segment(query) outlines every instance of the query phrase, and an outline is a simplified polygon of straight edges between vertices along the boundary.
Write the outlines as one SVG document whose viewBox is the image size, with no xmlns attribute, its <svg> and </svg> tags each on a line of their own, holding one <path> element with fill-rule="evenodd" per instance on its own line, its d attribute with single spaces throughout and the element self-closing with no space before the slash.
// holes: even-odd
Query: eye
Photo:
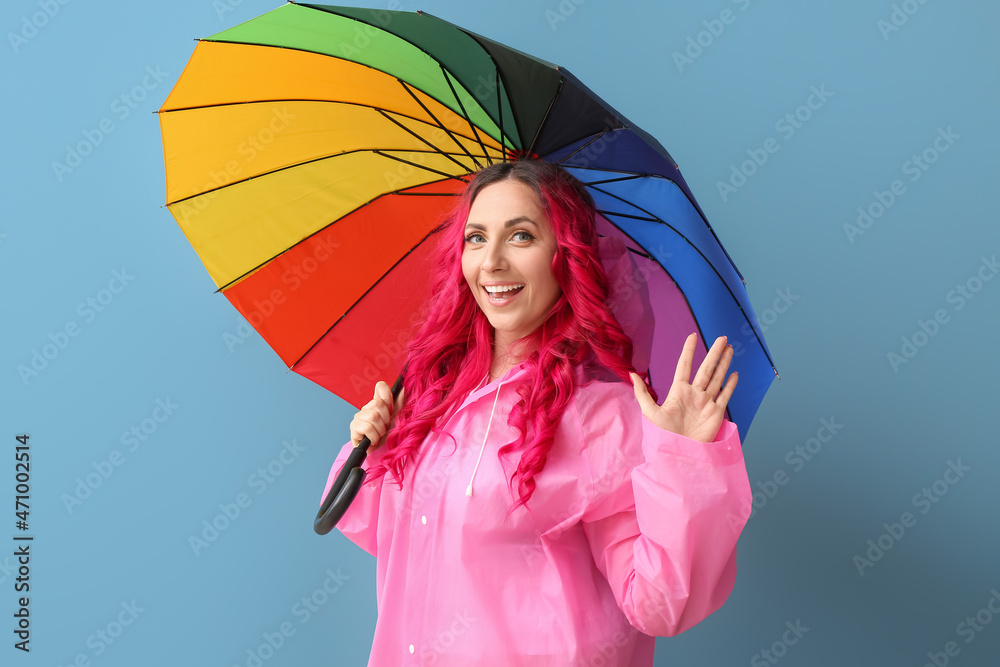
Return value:
<svg viewBox="0 0 1000 667">
<path fill-rule="evenodd" d="M 530 232 L 524 231 L 518 231 L 514 233 L 513 238 L 517 239 L 517 237 L 523 237 L 519 240 L 527 241 L 534 240 L 534 236 L 529 233 Z"/>
<path fill-rule="evenodd" d="M 480 241 L 476 239 L 483 239 L 483 235 L 478 232 L 472 232 L 464 238 L 467 243 L 479 243 Z"/>
</svg>

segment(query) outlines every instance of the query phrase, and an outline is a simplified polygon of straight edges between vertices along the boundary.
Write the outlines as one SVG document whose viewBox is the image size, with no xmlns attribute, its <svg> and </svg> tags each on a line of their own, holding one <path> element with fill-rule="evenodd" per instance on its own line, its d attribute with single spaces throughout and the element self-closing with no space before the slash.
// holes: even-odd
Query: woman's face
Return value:
<svg viewBox="0 0 1000 667">
<path fill-rule="evenodd" d="M 562 293 L 550 268 L 557 246 L 555 237 L 539 200 L 532 187 L 513 179 L 506 179 L 489 185 L 480 190 L 470 209 L 464 232 L 465 236 L 462 264 L 464 276 L 480 307 L 495 330 L 497 347 L 502 350 L 511 342 L 530 334 L 544 322 Z"/>
</svg>

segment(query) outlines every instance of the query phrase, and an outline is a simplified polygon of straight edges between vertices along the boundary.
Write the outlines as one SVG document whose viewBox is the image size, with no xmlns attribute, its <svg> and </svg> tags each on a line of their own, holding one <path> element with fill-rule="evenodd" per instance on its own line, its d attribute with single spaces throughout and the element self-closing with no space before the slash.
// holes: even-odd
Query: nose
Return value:
<svg viewBox="0 0 1000 667">
<path fill-rule="evenodd" d="M 481 268 L 485 272 L 490 273 L 507 268 L 507 262 L 505 254 L 505 245 L 501 242 L 489 242 L 485 248 Z"/>
</svg>

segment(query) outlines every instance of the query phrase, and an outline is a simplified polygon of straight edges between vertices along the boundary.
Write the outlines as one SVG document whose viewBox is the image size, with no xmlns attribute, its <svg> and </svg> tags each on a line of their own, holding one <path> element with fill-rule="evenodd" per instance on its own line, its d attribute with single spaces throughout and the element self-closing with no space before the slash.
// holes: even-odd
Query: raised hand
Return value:
<svg viewBox="0 0 1000 667">
<path fill-rule="evenodd" d="M 669 391 L 662 405 L 657 405 L 648 391 L 645 384 L 637 374 L 631 373 L 635 394 L 645 417 L 661 428 L 706 443 L 713 441 L 723 423 L 726 407 L 738 381 L 738 374 L 733 372 L 723 387 L 723 382 L 733 355 L 733 347 L 727 344 L 725 337 L 719 337 L 709 350 L 692 382 L 688 383 L 698 334 L 692 333 L 686 340 L 676 367 L 675 376 Z"/>
</svg>

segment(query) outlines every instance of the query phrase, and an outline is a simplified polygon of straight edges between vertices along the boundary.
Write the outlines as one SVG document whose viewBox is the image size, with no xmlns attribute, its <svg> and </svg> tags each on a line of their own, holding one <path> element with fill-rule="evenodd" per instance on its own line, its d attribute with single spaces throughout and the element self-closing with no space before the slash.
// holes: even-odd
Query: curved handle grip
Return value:
<svg viewBox="0 0 1000 667">
<path fill-rule="evenodd" d="M 314 521 L 314 531 L 321 536 L 330 532 L 342 517 L 358 493 L 366 475 L 366 471 L 361 466 L 366 458 L 371 443 L 369 438 L 365 436 L 349 455 L 327 495 L 324 499 Z M 392 388 L 393 398 L 397 398 L 403 386 L 403 374 L 399 374 Z"/>
</svg>

